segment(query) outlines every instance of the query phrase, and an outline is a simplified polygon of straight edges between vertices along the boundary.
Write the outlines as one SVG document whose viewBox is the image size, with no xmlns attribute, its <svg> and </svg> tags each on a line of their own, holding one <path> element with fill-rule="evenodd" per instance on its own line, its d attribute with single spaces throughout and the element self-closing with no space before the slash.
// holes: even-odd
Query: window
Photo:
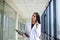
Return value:
<svg viewBox="0 0 60 40">
<path fill-rule="evenodd" d="M 46 21 L 47 25 L 47 30 L 48 28 L 47 33 L 48 35 L 49 33 L 49 5 L 47 8 L 46 14 L 47 12 L 47 23 Z"/>
<path fill-rule="evenodd" d="M 44 17 L 44 30 L 46 34 L 46 14 Z"/>
<path fill-rule="evenodd" d="M 54 21 L 53 16 L 53 2 L 52 0 L 50 6 L 51 4 L 51 36 L 54 36 L 54 30 L 53 19 Z"/>
<path fill-rule="evenodd" d="M 3 30 L 3 40 L 15 40 L 15 28 L 16 20 L 15 22 L 16 18 L 15 20 L 15 14 L 16 14 L 15 10 L 13 10 L 5 1 L 4 6 L 4 18 L 3 27 L 4 25 Z"/>
<path fill-rule="evenodd" d="M 56 27 L 57 25 L 57 38 L 60 39 L 60 0 L 56 0 L 56 22 L 57 20 L 56 25 L 57 23 Z"/>
</svg>

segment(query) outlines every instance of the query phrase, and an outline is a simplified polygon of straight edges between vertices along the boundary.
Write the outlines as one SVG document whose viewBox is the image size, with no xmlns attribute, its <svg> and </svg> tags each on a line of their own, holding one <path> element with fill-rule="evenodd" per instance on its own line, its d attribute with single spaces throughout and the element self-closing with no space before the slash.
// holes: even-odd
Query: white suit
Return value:
<svg viewBox="0 0 60 40">
<path fill-rule="evenodd" d="M 34 25 L 32 29 L 31 28 L 31 23 L 27 23 L 26 26 L 26 32 L 30 37 L 26 39 L 29 40 L 41 40 L 39 38 L 41 34 L 41 24 L 38 24 L 38 28 L 36 28 L 36 24 Z"/>
</svg>

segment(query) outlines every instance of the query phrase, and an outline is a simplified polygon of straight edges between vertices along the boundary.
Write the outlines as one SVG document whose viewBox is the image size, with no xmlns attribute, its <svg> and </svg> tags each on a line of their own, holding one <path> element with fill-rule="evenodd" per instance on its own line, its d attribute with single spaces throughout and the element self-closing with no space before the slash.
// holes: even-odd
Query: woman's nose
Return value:
<svg viewBox="0 0 60 40">
<path fill-rule="evenodd" d="M 31 18 L 34 19 L 34 17 Z"/>
</svg>

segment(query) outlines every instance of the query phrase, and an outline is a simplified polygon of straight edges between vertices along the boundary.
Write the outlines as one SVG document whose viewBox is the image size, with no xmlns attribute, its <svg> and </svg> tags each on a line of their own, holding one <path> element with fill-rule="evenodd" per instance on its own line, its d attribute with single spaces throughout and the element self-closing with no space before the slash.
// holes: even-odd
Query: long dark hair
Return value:
<svg viewBox="0 0 60 40">
<path fill-rule="evenodd" d="M 36 13 L 36 22 L 37 20 L 40 25 L 40 16 L 38 12 L 34 12 L 35 15 Z"/>
</svg>

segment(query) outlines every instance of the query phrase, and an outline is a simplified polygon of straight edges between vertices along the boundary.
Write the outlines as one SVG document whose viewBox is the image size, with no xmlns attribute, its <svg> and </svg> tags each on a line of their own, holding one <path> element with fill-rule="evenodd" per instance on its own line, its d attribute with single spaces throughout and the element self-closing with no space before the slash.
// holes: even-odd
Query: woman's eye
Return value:
<svg viewBox="0 0 60 40">
<path fill-rule="evenodd" d="M 34 15 L 34 17 L 35 17 L 35 16 Z"/>
<path fill-rule="evenodd" d="M 35 15 L 32 16 L 35 17 Z"/>
<path fill-rule="evenodd" d="M 35 16 L 34 15 L 34 17 L 35 17 Z"/>
</svg>

